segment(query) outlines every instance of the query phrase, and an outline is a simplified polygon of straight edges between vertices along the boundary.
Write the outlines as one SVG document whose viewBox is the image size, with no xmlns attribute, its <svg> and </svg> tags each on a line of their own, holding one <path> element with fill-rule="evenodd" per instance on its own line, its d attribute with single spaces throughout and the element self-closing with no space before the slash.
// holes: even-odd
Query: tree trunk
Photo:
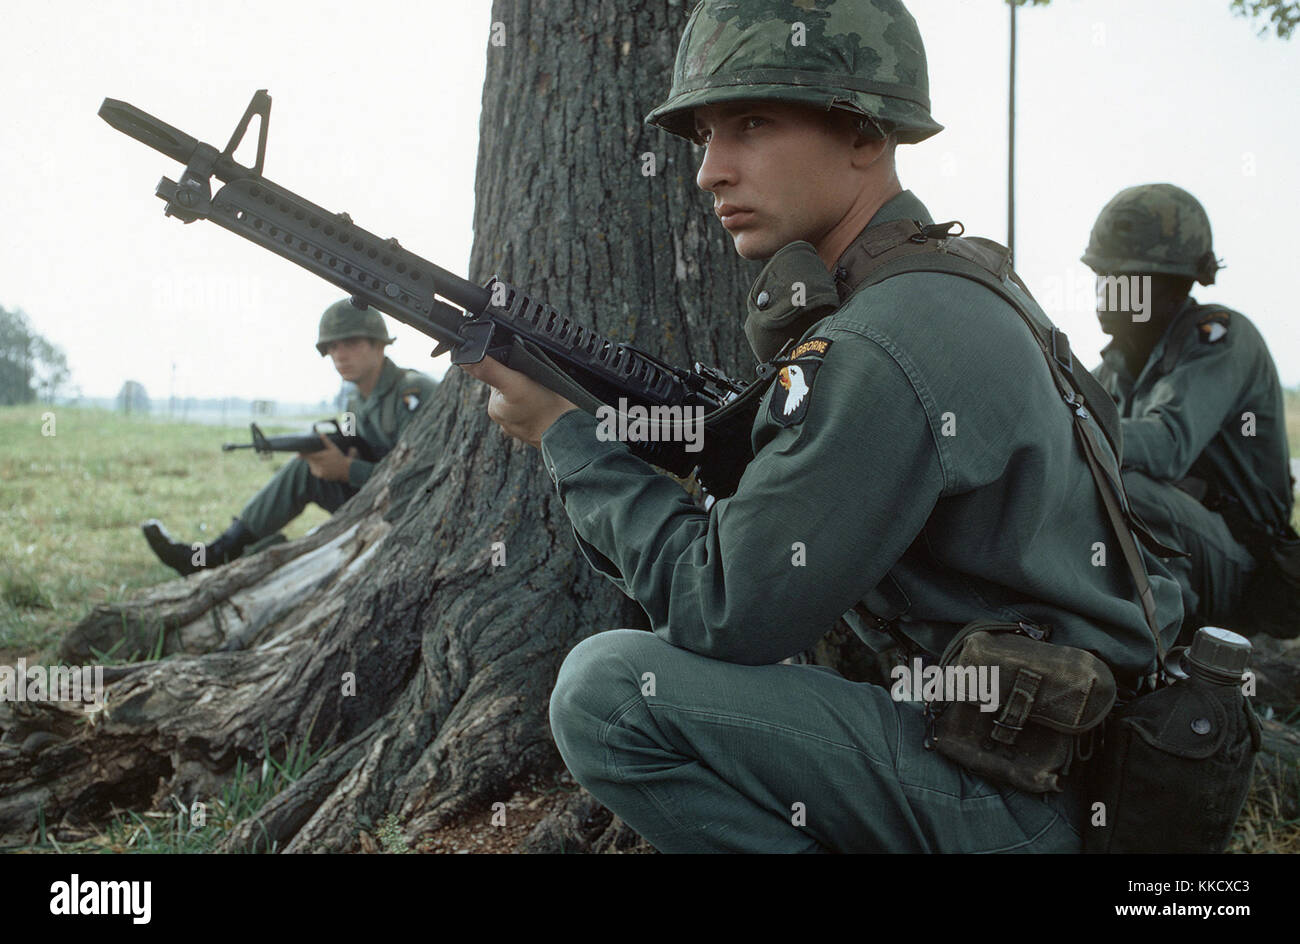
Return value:
<svg viewBox="0 0 1300 944">
<path fill-rule="evenodd" d="M 356 848 L 361 831 L 393 812 L 410 839 L 506 797 L 526 778 L 561 769 L 547 723 L 547 702 L 561 660 L 580 639 L 607 628 L 644 625 L 644 614 L 589 569 L 576 550 L 567 519 L 535 451 L 506 438 L 486 418 L 487 387 L 452 369 L 414 428 L 360 493 L 315 534 L 187 580 L 170 582 L 125 605 L 98 608 L 64 640 L 65 660 L 120 644 L 117 654 L 162 649 L 171 659 L 111 669 L 108 706 L 87 724 L 83 712 L 48 704 L 5 705 L 0 722 L 0 843 L 29 842 L 42 816 L 57 838 L 103 821 L 115 809 L 158 807 L 171 795 L 185 804 L 212 797 L 239 758 L 259 763 L 268 748 L 277 759 L 292 745 L 325 752 L 307 774 L 229 834 L 225 847 L 340 851 Z M 753 362 L 741 332 L 742 300 L 757 267 L 738 258 L 693 181 L 697 159 L 690 145 L 642 125 L 642 117 L 665 95 L 677 44 L 689 10 L 680 0 L 552 0 L 540 5 L 497 1 L 488 59 L 480 132 L 471 276 L 479 282 L 496 273 L 584 322 L 681 366 L 696 359 L 748 378 Z M 627 847 L 629 834 L 582 793 L 533 833 L 532 849 L 568 836 L 566 848 Z"/>
</svg>

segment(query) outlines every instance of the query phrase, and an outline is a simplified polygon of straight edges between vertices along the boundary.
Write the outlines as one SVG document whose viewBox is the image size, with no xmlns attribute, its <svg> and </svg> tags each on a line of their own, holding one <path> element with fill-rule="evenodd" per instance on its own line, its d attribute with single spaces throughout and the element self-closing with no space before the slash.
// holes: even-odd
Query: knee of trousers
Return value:
<svg viewBox="0 0 1300 944">
<path fill-rule="evenodd" d="M 1147 525 L 1163 532 L 1167 532 L 1174 519 L 1174 513 L 1170 503 L 1177 487 L 1172 483 L 1158 480 L 1137 469 L 1123 469 L 1121 478 L 1132 507 Z"/>
<path fill-rule="evenodd" d="M 278 496 L 287 494 L 305 496 L 312 480 L 309 466 L 304 460 L 296 456 L 277 470 L 259 492 L 259 496 L 263 493 L 273 493 Z"/>
<path fill-rule="evenodd" d="M 283 473 L 284 477 L 293 483 L 298 490 L 305 490 L 311 485 L 313 477 L 308 464 L 305 460 L 299 457 L 294 457 L 284 468 Z"/>
<path fill-rule="evenodd" d="M 640 680 L 642 672 L 651 670 L 654 663 L 652 651 L 668 644 L 647 631 L 620 629 L 598 633 L 580 642 L 567 656 L 561 666 L 549 704 L 549 718 L 552 732 L 561 755 L 575 776 L 580 776 L 576 767 L 585 767 L 587 758 L 595 760 L 599 731 L 630 698 L 640 696 Z"/>
</svg>

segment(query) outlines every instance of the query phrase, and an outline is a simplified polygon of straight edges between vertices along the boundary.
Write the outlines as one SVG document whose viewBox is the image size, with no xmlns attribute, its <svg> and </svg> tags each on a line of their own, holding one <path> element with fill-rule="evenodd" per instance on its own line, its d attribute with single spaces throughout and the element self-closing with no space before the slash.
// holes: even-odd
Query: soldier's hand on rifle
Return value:
<svg viewBox="0 0 1300 944">
<path fill-rule="evenodd" d="M 325 447 L 320 451 L 311 453 L 299 453 L 300 458 L 306 461 L 312 474 L 326 481 L 349 482 L 349 470 L 352 460 L 358 456 L 356 448 L 350 448 L 347 456 L 325 435 L 321 433 L 320 437 Z"/>
<path fill-rule="evenodd" d="M 480 363 L 459 365 L 465 372 L 491 386 L 492 392 L 488 406 L 488 415 L 507 434 L 540 449 L 540 440 L 545 431 L 564 413 L 578 408 L 564 397 L 539 384 L 524 374 L 506 367 L 491 357 L 485 357 Z"/>
</svg>

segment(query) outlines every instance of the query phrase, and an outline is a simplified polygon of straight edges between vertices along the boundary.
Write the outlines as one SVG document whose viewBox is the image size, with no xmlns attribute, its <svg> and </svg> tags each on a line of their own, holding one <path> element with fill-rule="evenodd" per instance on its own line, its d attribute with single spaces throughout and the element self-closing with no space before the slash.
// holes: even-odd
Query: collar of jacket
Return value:
<svg viewBox="0 0 1300 944">
<path fill-rule="evenodd" d="M 864 271 L 871 266 L 871 259 L 880 253 L 873 244 L 873 230 L 885 224 L 909 219 L 926 226 L 934 222 L 926 207 L 911 191 L 902 191 L 882 206 L 860 234 L 845 250 L 837 261 L 834 271 L 835 278 L 845 296 L 851 292 L 851 288 L 862 281 Z M 896 237 L 891 235 L 889 242 L 893 244 Z"/>
<path fill-rule="evenodd" d="M 1153 347 L 1138 376 L 1134 377 L 1129 374 L 1126 360 L 1115 339 L 1110 342 L 1101 350 L 1102 360 L 1121 378 L 1134 387 L 1147 374 L 1155 371 L 1158 377 L 1169 373 L 1182 353 L 1184 345 L 1189 335 L 1182 329 L 1188 319 L 1193 317 L 1201 306 L 1189 295 L 1169 321 L 1164 332 Z"/>
<path fill-rule="evenodd" d="M 812 245 L 804 240 L 790 243 L 772 256 L 752 285 L 747 297 L 747 316 L 743 330 L 760 362 L 772 360 L 790 341 L 801 337 L 813 324 L 834 312 L 842 304 L 841 287 L 854 284 L 853 271 L 871 257 L 867 249 L 873 227 L 903 219 L 915 220 L 926 225 L 933 222 L 924 205 L 909 191 L 903 191 L 885 203 L 839 259 L 834 274 L 828 271 Z"/>
<path fill-rule="evenodd" d="M 1127 386 L 1131 386 L 1133 378 L 1129 373 L 1126 359 L 1121 351 L 1117 346 L 1118 342 L 1113 339 L 1100 351 L 1102 362 Z"/>
<path fill-rule="evenodd" d="M 374 388 L 368 396 L 362 396 L 358 390 L 358 397 L 363 403 L 382 396 L 394 387 L 402 374 L 402 370 L 389 358 L 385 356 L 382 370 Z"/>
</svg>

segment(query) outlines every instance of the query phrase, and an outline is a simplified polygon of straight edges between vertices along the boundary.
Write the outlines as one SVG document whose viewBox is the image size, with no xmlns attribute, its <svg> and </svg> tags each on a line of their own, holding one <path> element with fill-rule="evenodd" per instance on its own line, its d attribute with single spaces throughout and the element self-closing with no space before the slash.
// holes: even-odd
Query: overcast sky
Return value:
<svg viewBox="0 0 1300 944">
<path fill-rule="evenodd" d="M 336 288 L 207 222 L 184 226 L 166 217 L 152 191 L 160 176 L 178 177 L 180 165 L 111 129 L 95 115 L 104 96 L 124 100 L 201 139 L 223 147 L 254 89 L 268 88 L 274 100 L 265 172 L 269 178 L 457 272 L 468 266 L 480 98 L 490 31 L 490 3 L 304 2 L 56 2 L 9 5 L 0 77 L 7 92 L 0 178 L 5 222 L 0 233 L 0 306 L 25 309 L 37 329 L 67 351 L 74 381 L 87 396 L 113 396 L 128 377 L 143 382 L 151 396 L 234 396 L 302 401 L 333 397 L 339 378 L 312 348 L 319 313 L 341 294 Z M 1300 172 L 1300 43 L 1257 37 L 1254 24 L 1230 15 L 1228 0 L 1056 0 L 1050 8 L 1020 11 L 1017 256 L 1019 271 L 1089 366 L 1105 339 L 1094 323 L 1092 275 L 1078 260 L 1097 212 L 1116 191 L 1134 184 L 1168 180 L 1195 193 L 1211 215 L 1217 253 L 1229 266 L 1197 298 L 1227 304 L 1255 320 L 1274 353 L 1284 384 L 1300 385 L 1300 330 L 1293 301 Z M 900 175 L 938 219 L 961 219 L 970 234 L 1006 238 L 1007 9 L 1000 0 L 910 0 L 929 54 L 934 115 L 948 130 L 900 153 Z M 429 362 L 430 341 L 394 321 L 394 360 L 441 376 L 447 361 Z"/>
</svg>

